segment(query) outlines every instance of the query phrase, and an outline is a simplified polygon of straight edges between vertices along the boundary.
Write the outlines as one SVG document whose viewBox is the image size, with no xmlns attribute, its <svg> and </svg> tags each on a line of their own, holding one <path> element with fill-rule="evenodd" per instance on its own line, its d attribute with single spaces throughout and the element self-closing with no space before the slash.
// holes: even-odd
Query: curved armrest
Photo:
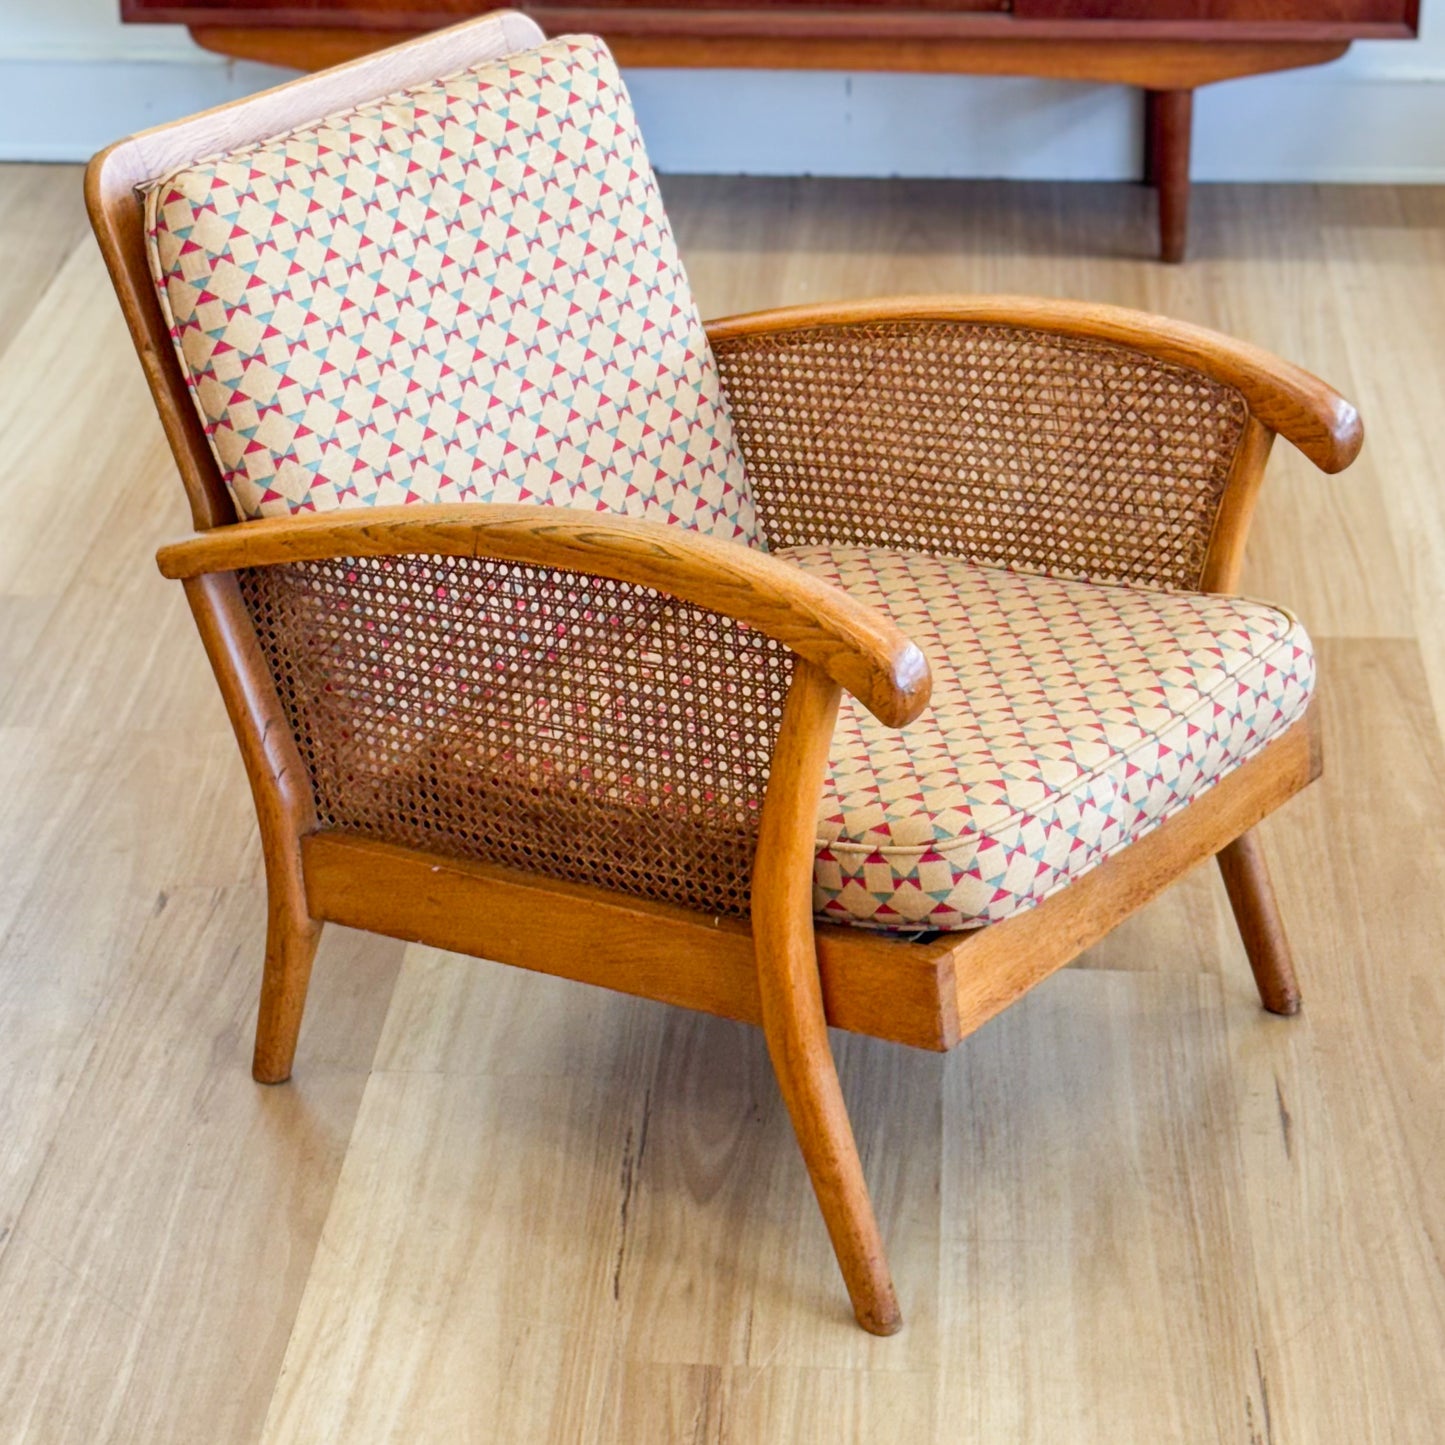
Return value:
<svg viewBox="0 0 1445 1445">
<path fill-rule="evenodd" d="M 1128 347 L 1165 361 L 1189 367 L 1239 391 L 1255 417 L 1272 431 L 1286 438 L 1322 470 L 1331 474 L 1350 466 L 1363 444 L 1363 426 L 1355 407 L 1320 379 L 1258 347 L 1201 327 L 1152 314 L 1114 306 L 1012 296 L 918 296 L 787 308 L 721 319 L 708 324 L 708 335 L 715 345 L 775 332 L 899 322 L 953 322 L 1016 327 Z"/>
<path fill-rule="evenodd" d="M 469 503 L 380 507 L 264 520 L 225 526 L 161 548 L 156 562 L 165 577 L 185 580 L 209 573 L 341 557 L 424 555 L 489 558 L 585 573 L 649 587 L 758 628 L 822 670 L 889 726 L 902 726 L 916 718 L 928 702 L 932 679 L 920 650 L 889 620 L 843 592 L 763 552 L 677 527 L 609 514 L 543 506 Z"/>
</svg>

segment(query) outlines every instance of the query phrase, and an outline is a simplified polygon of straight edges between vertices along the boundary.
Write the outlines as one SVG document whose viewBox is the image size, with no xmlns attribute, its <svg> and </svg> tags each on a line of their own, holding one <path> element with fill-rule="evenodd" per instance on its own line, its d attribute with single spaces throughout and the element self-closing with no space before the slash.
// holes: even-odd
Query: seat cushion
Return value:
<svg viewBox="0 0 1445 1445">
<path fill-rule="evenodd" d="M 617 511 L 762 545 L 719 379 L 621 79 L 606 47 L 594 37 L 568 37 L 419 86 L 166 176 L 149 189 L 146 203 L 151 265 L 180 359 L 223 476 L 242 517 L 409 501 L 528 501 Z"/>
<path fill-rule="evenodd" d="M 845 696 L 821 811 L 815 878 L 816 912 L 831 921 L 887 931 L 962 930 L 996 922 L 1036 904 L 1165 820 L 1263 747 L 1305 712 L 1315 679 L 1311 643 L 1298 622 L 1275 606 L 1234 598 L 1105 586 L 990 568 L 913 553 L 811 546 L 777 553 L 889 614 L 929 657 L 934 681 L 931 707 L 904 731 L 887 729 Z"/>
</svg>

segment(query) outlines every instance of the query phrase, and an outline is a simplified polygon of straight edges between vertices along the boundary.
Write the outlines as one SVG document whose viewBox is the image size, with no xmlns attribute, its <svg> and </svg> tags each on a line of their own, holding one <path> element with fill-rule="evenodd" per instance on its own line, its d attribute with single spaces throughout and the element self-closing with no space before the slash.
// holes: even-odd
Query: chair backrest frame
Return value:
<svg viewBox="0 0 1445 1445">
<path fill-rule="evenodd" d="M 222 106 L 121 140 L 95 156 L 86 170 L 85 195 L 90 218 L 184 485 L 197 531 L 235 523 L 236 513 L 190 396 L 156 292 L 146 252 L 142 187 L 191 162 L 281 134 L 345 108 L 537 45 L 546 37 L 535 23 L 519 12 L 499 11 Z"/>
</svg>

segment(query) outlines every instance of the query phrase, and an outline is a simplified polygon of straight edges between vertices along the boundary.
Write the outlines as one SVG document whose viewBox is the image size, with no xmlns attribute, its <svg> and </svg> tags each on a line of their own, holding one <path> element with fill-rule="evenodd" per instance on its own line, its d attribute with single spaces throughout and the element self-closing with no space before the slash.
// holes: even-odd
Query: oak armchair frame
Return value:
<svg viewBox="0 0 1445 1445">
<path fill-rule="evenodd" d="M 540 32 L 510 12 L 462 25 L 119 143 L 96 157 L 86 174 L 86 203 L 190 501 L 196 536 L 160 549 L 160 571 L 182 582 L 238 741 L 258 813 L 266 870 L 269 923 L 252 1073 L 267 1084 L 290 1077 L 316 944 L 329 920 L 761 1025 L 859 1323 L 884 1335 L 902 1322 L 826 1036 L 829 1025 L 927 1049 L 946 1051 L 1205 858 L 1217 855 L 1265 1008 L 1291 1014 L 1300 1004 L 1289 951 L 1253 826 L 1320 773 L 1316 709 L 1179 814 L 1038 906 L 983 929 L 910 941 L 816 921 L 811 900 L 815 826 L 839 697 L 845 688 L 886 724 L 903 727 L 926 708 L 931 680 L 921 652 L 886 618 L 774 557 L 677 529 L 597 513 L 485 504 L 390 507 L 238 523 L 176 361 L 147 266 L 138 186 L 190 160 L 275 134 L 344 106 L 536 43 Z M 796 660 L 766 783 L 752 874 L 751 919 L 720 918 L 591 886 L 321 828 L 309 779 L 237 580 L 238 571 L 338 557 L 494 557 L 644 585 L 756 628 L 786 645 Z M 1249 410 L 1208 543 L 1199 589 L 1227 591 L 1236 584 L 1251 515 L 1274 435 L 1284 435 L 1326 472 L 1348 466 L 1363 440 L 1356 412 L 1321 381 L 1254 348 L 1188 325 L 1109 307 L 1008 298 L 917 298 L 775 311 L 717 322 L 709 328 L 726 373 L 728 349 L 777 332 L 916 322 L 997 325 L 1101 341 L 1190 368 L 1238 390 Z"/>
</svg>

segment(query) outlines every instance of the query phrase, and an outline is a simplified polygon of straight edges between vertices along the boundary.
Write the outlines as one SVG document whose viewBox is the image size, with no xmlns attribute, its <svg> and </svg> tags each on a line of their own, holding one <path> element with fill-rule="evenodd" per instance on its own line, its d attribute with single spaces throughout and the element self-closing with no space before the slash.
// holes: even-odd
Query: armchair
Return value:
<svg viewBox="0 0 1445 1445">
<path fill-rule="evenodd" d="M 1288 613 L 1229 596 L 1272 437 L 1284 435 L 1327 471 L 1348 466 L 1362 442 L 1355 412 L 1315 377 L 1201 329 L 1111 308 L 1011 299 L 922 298 L 776 312 L 700 325 L 610 56 L 586 36 L 548 42 L 521 16 L 500 13 L 114 145 L 87 172 L 88 208 L 189 497 L 196 534 L 160 550 L 161 572 L 182 582 L 235 730 L 259 815 L 270 904 L 253 1074 L 267 1084 L 290 1077 L 318 937 L 329 920 L 760 1024 L 859 1323 L 885 1335 L 902 1322 L 827 1040 L 828 1025 L 945 1051 L 1198 862 L 1217 853 L 1266 1008 L 1299 1006 L 1288 949 L 1252 826 L 1318 774 L 1310 642 Z"/>
</svg>

